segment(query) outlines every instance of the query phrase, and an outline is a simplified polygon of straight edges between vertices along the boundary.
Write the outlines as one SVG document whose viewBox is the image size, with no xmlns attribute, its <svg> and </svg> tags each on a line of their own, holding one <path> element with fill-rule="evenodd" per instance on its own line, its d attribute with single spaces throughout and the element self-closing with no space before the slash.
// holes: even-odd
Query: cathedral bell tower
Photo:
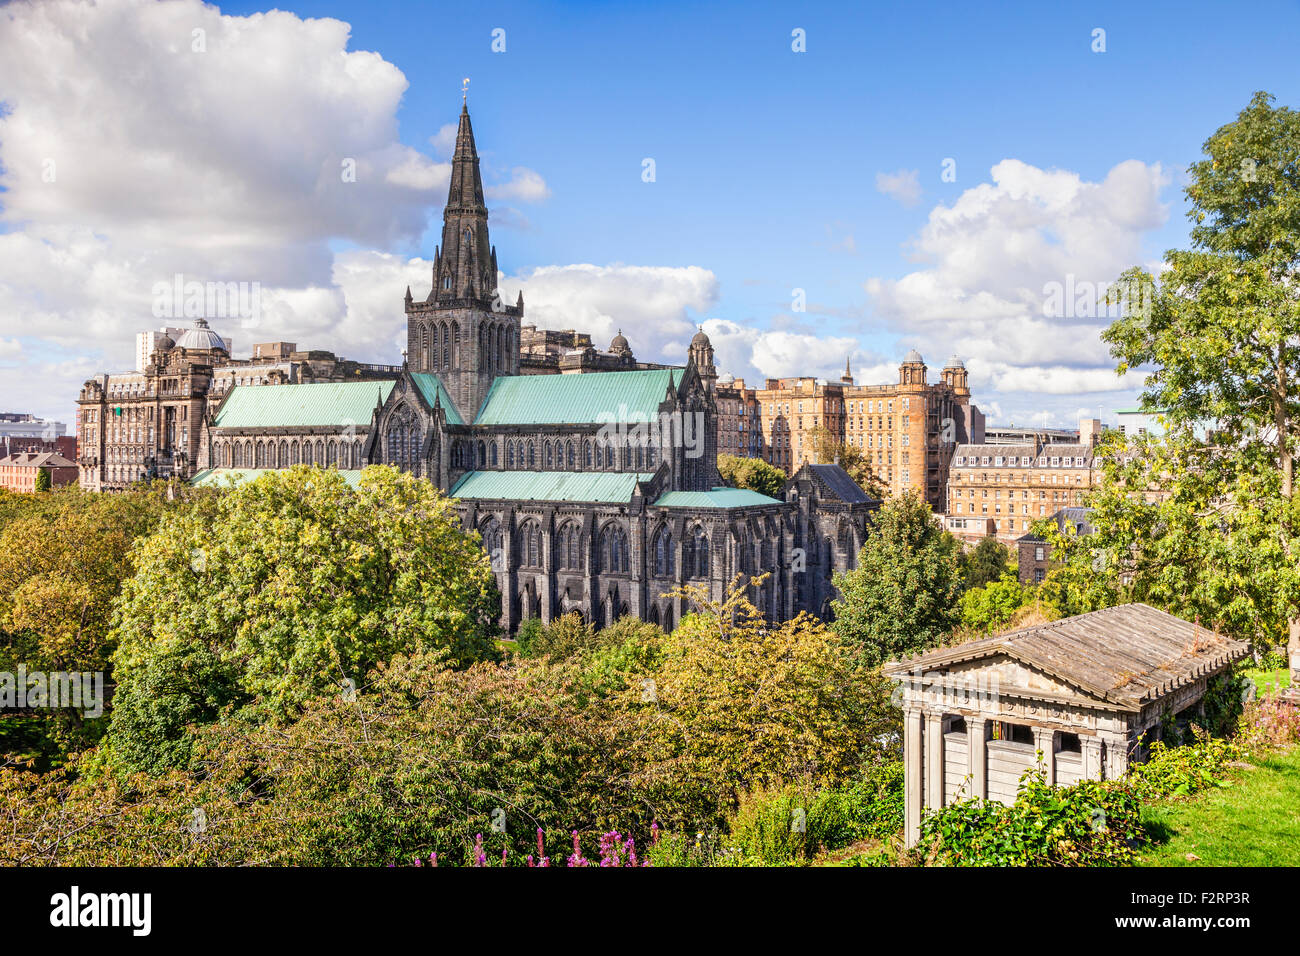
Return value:
<svg viewBox="0 0 1300 956">
<path fill-rule="evenodd" d="M 431 289 L 425 301 L 415 301 L 408 287 L 405 300 L 408 330 L 407 359 L 411 372 L 435 373 L 443 382 L 463 420 L 473 421 L 496 376 L 519 374 L 520 325 L 523 312 L 522 292 L 512 305 L 503 301 L 497 287 L 496 249 L 491 245 L 477 152 L 466 104 L 460 116 L 441 243 L 435 251 Z"/>
</svg>

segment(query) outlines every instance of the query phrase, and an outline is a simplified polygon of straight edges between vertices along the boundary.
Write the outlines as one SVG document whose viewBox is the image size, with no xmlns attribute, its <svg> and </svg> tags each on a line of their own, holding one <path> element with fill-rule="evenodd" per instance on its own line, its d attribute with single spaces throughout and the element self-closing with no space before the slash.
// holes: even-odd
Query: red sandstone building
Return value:
<svg viewBox="0 0 1300 956">
<path fill-rule="evenodd" d="M 51 487 L 57 487 L 77 482 L 79 474 L 77 464 L 55 452 L 22 452 L 0 458 L 0 488 L 16 492 L 35 492 L 39 473 L 44 471 L 49 473 Z"/>
</svg>

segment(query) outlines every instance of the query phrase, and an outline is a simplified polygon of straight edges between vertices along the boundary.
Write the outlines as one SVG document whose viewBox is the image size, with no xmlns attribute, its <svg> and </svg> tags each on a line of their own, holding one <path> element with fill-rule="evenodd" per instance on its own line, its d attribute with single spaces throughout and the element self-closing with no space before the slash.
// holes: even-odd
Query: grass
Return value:
<svg viewBox="0 0 1300 956">
<path fill-rule="evenodd" d="M 1246 668 L 1241 671 L 1242 675 L 1253 680 L 1260 694 L 1272 693 L 1276 689 L 1282 689 L 1290 686 L 1290 668 L 1284 665 L 1273 668 Z"/>
<path fill-rule="evenodd" d="M 1143 808 L 1143 821 L 1155 842 L 1140 853 L 1139 865 L 1150 866 L 1300 866 L 1300 745 L 1286 751 L 1264 755 L 1237 767 L 1237 774 L 1222 787 L 1184 801 L 1163 801 Z M 1188 853 L 1198 858 L 1189 860 Z"/>
</svg>

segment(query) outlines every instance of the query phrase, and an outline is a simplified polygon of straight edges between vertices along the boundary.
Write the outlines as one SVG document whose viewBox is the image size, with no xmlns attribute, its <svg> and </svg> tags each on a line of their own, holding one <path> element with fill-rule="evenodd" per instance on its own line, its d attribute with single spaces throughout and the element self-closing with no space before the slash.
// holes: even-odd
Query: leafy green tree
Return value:
<svg viewBox="0 0 1300 956">
<path fill-rule="evenodd" d="M 788 477 L 784 471 L 759 458 L 741 457 L 729 455 L 719 455 L 717 459 L 718 470 L 722 478 L 732 486 L 751 490 L 775 498 L 780 498 Z"/>
<path fill-rule="evenodd" d="M 844 597 L 833 602 L 836 633 L 863 646 L 870 664 L 878 665 L 887 660 L 932 647 L 960 621 L 959 599 L 963 586 L 959 562 L 959 543 L 937 523 L 927 503 L 909 488 L 902 496 L 889 500 L 881 507 L 854 569 L 836 574 L 834 583 Z"/>
<path fill-rule="evenodd" d="M 34 490 L 39 493 L 50 491 L 52 486 L 49 470 L 43 468 L 38 470 L 34 484 Z"/>
<path fill-rule="evenodd" d="M 1021 584 L 1015 575 L 1007 573 L 998 579 L 968 590 L 961 597 L 961 622 L 963 626 L 988 633 L 1003 629 L 1014 620 L 1018 611 L 1027 604 L 1032 589 Z"/>
<path fill-rule="evenodd" d="M 133 572 L 128 556 L 137 539 L 149 532 L 167 511 L 193 507 L 206 496 L 200 491 L 169 492 L 163 483 L 118 494 L 102 495 L 65 487 L 43 495 L 0 495 L 0 671 L 14 672 L 21 663 L 29 670 L 102 673 L 106 683 L 112 680 L 111 656 L 117 642 L 111 631 L 112 607 L 124 580 Z M 100 738 L 108 720 L 68 709 L 48 709 L 36 714 L 0 717 L 0 751 L 36 761 L 33 766 L 40 771 L 62 761 L 69 751 L 82 749 Z"/>
<path fill-rule="evenodd" d="M 1192 165 L 1187 189 L 1192 249 L 1168 251 L 1158 280 L 1136 268 L 1125 273 L 1115 290 L 1126 311 L 1102 336 L 1119 362 L 1118 371 L 1147 370 L 1143 404 L 1164 413 L 1168 438 L 1116 451 L 1121 460 L 1109 469 L 1092 521 L 1100 534 L 1084 549 L 1074 548 L 1075 565 L 1094 565 L 1119 590 L 1242 637 L 1275 643 L 1288 633 L 1300 645 L 1300 518 L 1294 493 L 1294 461 L 1300 441 L 1300 212 L 1300 113 L 1272 106 L 1272 96 L 1260 92 L 1234 121 L 1217 130 L 1203 145 L 1207 158 Z M 1208 440 L 1200 433 L 1207 424 L 1214 428 Z"/>
<path fill-rule="evenodd" d="M 397 655 L 437 650 L 455 667 L 498 656 L 494 641 L 500 601 L 488 557 L 475 536 L 464 533 L 452 502 L 426 481 L 384 466 L 365 469 L 354 491 L 337 471 L 301 467 L 269 473 L 219 496 L 211 516 L 189 511 L 170 516 L 132 554 L 137 571 L 124 587 L 115 618 L 117 680 L 129 694 L 155 656 L 189 646 L 205 647 L 237 672 L 239 692 L 255 699 L 261 717 L 291 718 L 306 701 L 324 691 L 360 685 L 373 667 Z"/>
<path fill-rule="evenodd" d="M 1016 574 L 1016 568 L 1012 565 L 1011 551 L 994 536 L 987 536 L 979 542 L 965 558 L 964 565 L 964 580 L 967 588 L 978 588 L 990 583 L 998 581 L 1007 574 Z"/>
</svg>

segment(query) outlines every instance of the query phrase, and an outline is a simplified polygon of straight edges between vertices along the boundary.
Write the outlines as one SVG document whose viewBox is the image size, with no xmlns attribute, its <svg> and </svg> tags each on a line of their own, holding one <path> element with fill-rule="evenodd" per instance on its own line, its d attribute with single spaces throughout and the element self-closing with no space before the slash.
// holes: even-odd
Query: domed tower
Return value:
<svg viewBox="0 0 1300 956">
<path fill-rule="evenodd" d="M 710 392 L 714 390 L 718 376 L 714 361 L 714 350 L 708 337 L 700 327 L 692 339 L 688 352 L 689 359 L 694 362 L 697 372 L 705 386 Z"/>
<path fill-rule="evenodd" d="M 634 363 L 634 357 L 628 341 L 620 330 L 612 340 L 608 351 L 619 359 L 620 364 L 630 366 Z"/>
<path fill-rule="evenodd" d="M 900 368 L 899 385 L 925 385 L 927 368 L 921 355 L 917 350 L 913 349 L 906 354 Z"/>
<path fill-rule="evenodd" d="M 969 399 L 970 395 L 967 373 L 964 362 L 954 354 L 947 361 L 941 374 L 942 381 L 951 387 L 957 400 Z"/>
<path fill-rule="evenodd" d="M 205 319 L 200 317 L 196 321 L 194 327 L 185 331 L 174 344 L 175 348 L 193 351 L 219 352 L 228 355 L 225 343 L 221 336 L 210 328 Z"/>
</svg>

